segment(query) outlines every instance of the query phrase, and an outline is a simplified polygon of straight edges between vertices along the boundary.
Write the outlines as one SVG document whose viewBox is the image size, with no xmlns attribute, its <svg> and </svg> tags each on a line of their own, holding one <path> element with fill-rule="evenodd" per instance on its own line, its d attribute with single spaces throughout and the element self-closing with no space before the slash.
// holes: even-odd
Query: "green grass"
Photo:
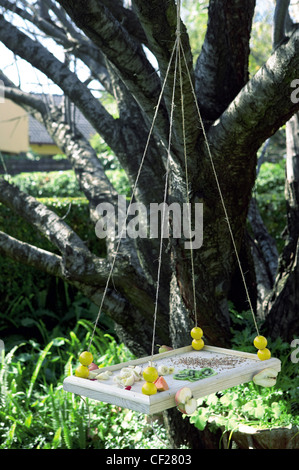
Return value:
<svg viewBox="0 0 299 470">
<path fill-rule="evenodd" d="M 89 345 L 93 324 L 85 320 L 78 322 L 78 331 L 84 329 L 86 333 L 82 342 L 75 330 L 71 331 L 67 337 L 57 337 L 52 339 L 43 347 L 33 340 L 16 345 L 5 355 L 3 351 L 0 366 L 0 449 L 106 449 L 163 448 L 167 446 L 164 429 L 157 423 L 149 425 L 142 414 L 112 405 L 83 398 L 63 390 L 62 384 L 64 377 L 72 373 L 78 362 L 78 354 Z M 91 349 L 97 363 L 104 366 L 129 360 L 133 357 L 123 344 L 118 344 L 112 336 L 97 329 Z"/>
</svg>

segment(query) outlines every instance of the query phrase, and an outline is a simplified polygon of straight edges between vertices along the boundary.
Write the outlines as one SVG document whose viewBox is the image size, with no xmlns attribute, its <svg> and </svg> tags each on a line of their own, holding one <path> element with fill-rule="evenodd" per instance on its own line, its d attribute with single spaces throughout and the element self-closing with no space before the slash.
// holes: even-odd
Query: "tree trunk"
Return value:
<svg viewBox="0 0 299 470">
<path fill-rule="evenodd" d="M 277 271 L 278 253 L 275 241 L 269 234 L 260 215 L 256 199 L 252 198 L 249 209 L 248 216 L 248 220 L 250 224 L 251 232 L 249 236 L 249 242 L 251 249 L 253 264 L 253 271 L 255 272 L 256 280 L 256 287 L 257 315 L 261 321 L 265 321 L 265 306 L 273 288 Z"/>
<path fill-rule="evenodd" d="M 265 324 L 265 329 L 270 337 L 274 338 L 279 337 L 286 341 L 290 341 L 299 334 L 299 292 L 298 288 L 299 278 L 299 245 L 298 241 L 299 231 L 299 112 L 286 123 L 286 144 L 287 148 L 286 167 L 286 177 L 285 190 L 287 206 L 287 236 L 286 243 L 280 258 L 279 263 L 278 271 L 273 291 L 267 306 L 267 318 Z"/>
<path fill-rule="evenodd" d="M 168 435 L 171 448 L 178 449 L 182 446 L 186 446 L 192 449 L 219 449 L 219 442 L 221 438 L 221 431 L 213 433 L 207 429 L 203 431 L 199 431 L 195 426 L 191 424 L 188 417 L 184 417 L 176 408 L 165 411 L 163 414 L 164 422 Z"/>
</svg>

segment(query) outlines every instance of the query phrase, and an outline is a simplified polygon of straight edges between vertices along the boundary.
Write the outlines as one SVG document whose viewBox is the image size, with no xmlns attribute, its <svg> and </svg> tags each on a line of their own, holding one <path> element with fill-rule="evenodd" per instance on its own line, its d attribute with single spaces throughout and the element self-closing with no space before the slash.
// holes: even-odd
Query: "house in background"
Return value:
<svg viewBox="0 0 299 470">
<path fill-rule="evenodd" d="M 51 156 L 63 153 L 55 144 L 43 125 L 40 123 L 29 114 L 29 145 L 31 150 L 37 154 L 42 156 L 44 155 Z M 69 112 L 72 122 L 74 122 L 79 130 L 88 141 L 90 140 L 92 136 L 96 134 L 96 132 L 89 122 L 80 111 L 71 103 L 69 107 Z M 54 105 L 61 106 L 64 99 L 64 95 L 53 95 L 45 97 L 49 102 L 54 102 Z M 41 99 L 42 95 L 40 95 Z"/>
<path fill-rule="evenodd" d="M 7 98 L 4 102 L 0 102 L 0 152 L 15 155 L 22 153 L 26 153 L 30 150 L 41 156 L 52 156 L 63 153 L 56 145 L 42 124 L 37 121 L 22 108 Z M 96 132 L 81 112 L 71 104 L 69 111 L 80 132 L 89 140 Z M 49 102 L 53 100 L 55 105 L 61 105 L 64 97 L 61 95 L 44 96 Z"/>
<path fill-rule="evenodd" d="M 0 103 L 0 150 L 2 153 L 17 154 L 29 151 L 29 122 L 28 115 L 25 110 L 17 105 L 13 102 L 7 99 Z"/>
</svg>

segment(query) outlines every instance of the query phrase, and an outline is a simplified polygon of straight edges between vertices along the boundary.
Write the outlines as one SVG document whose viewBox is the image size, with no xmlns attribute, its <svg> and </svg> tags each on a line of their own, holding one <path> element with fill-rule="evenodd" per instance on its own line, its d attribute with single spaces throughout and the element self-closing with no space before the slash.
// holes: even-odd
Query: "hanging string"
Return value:
<svg viewBox="0 0 299 470">
<path fill-rule="evenodd" d="M 119 252 L 122 236 L 126 227 L 128 217 L 134 198 L 139 180 L 140 176 L 147 152 L 155 124 L 167 81 L 171 66 L 174 55 L 177 50 L 177 39 L 174 45 L 165 75 L 160 94 L 158 98 L 157 104 L 147 139 L 145 147 L 132 191 L 132 194 L 129 202 L 128 207 L 122 228 L 120 233 L 119 238 L 115 252 L 113 256 L 110 269 L 104 290 L 99 309 L 89 343 L 88 350 L 89 352 L 95 333 L 102 311 L 104 303 L 108 290 L 110 282 L 114 268 L 117 256 Z"/>
<path fill-rule="evenodd" d="M 162 222 L 159 253 L 155 303 L 152 345 L 152 350 L 151 354 L 153 357 L 154 351 L 154 346 L 157 314 L 163 247 L 163 234 L 165 214 L 165 205 L 167 198 L 169 171 L 169 162 L 173 119 L 175 86 L 178 63 L 179 67 L 181 98 L 182 118 L 182 125 L 184 152 L 186 182 L 187 200 L 189 201 L 188 194 L 189 184 L 185 131 L 184 99 L 182 83 L 181 52 L 183 57 L 185 66 L 190 84 L 204 138 L 216 183 L 220 197 L 237 261 L 240 271 L 246 294 L 256 330 L 259 336 L 259 332 L 246 282 L 228 215 L 211 152 L 198 104 L 196 95 L 187 63 L 181 39 L 181 22 L 180 18 L 181 0 L 177 0 L 177 23 L 176 38 L 160 93 L 144 151 L 133 188 L 126 215 L 113 258 L 101 302 L 99 310 L 91 337 L 88 349 L 89 351 L 101 313 L 119 250 L 123 233 L 126 226 L 128 216 L 134 197 L 154 127 L 170 70 L 174 55 L 175 53 L 175 61 L 174 80 L 171 109 L 169 137 L 167 155 L 166 172 L 164 192 L 164 200 L 162 216 Z M 191 260 L 193 299 L 193 306 L 195 314 L 195 321 L 197 325 L 196 306 L 196 298 L 193 249 L 191 242 Z M 188 210 L 188 218 L 190 238 L 191 238 L 191 218 L 189 210 L 189 204 L 187 204 Z"/>
<path fill-rule="evenodd" d="M 244 274 L 240 260 L 236 244 L 227 211 L 224 199 L 215 166 L 213 160 L 208 139 L 205 130 L 203 122 L 199 108 L 196 95 L 187 63 L 183 47 L 180 41 L 180 49 L 181 49 L 190 84 L 196 107 L 198 115 L 204 138 L 212 168 L 221 201 L 229 231 L 236 257 L 242 279 L 253 320 L 257 333 L 259 336 L 259 331 L 254 312 Z"/>
<path fill-rule="evenodd" d="M 181 104 L 182 124 L 183 142 L 184 150 L 185 172 L 186 191 L 187 209 L 188 218 L 189 236 L 190 241 L 192 237 L 191 222 L 191 218 L 189 200 L 189 184 L 188 163 L 186 143 L 185 121 L 184 102 L 183 83 L 181 61 L 181 41 L 180 36 L 181 32 L 180 23 L 180 16 L 178 17 L 179 31 L 179 49 L 178 53 L 179 59 L 179 68 L 180 84 Z M 194 264 L 194 260 L 193 245 L 191 240 L 190 245 L 191 273 L 192 284 L 193 296 L 193 311 L 195 319 L 195 326 L 197 326 L 197 318 L 196 311 L 197 313 L 196 298 L 195 273 Z M 178 1 L 178 11 L 180 6 Z"/>
<path fill-rule="evenodd" d="M 156 294 L 154 312 L 154 319 L 153 330 L 152 345 L 151 356 L 153 357 L 154 353 L 155 335 L 157 314 L 160 283 L 161 267 L 162 263 L 164 230 L 165 218 L 165 212 L 168 190 L 169 168 L 171 148 L 172 133 L 173 121 L 173 117 L 175 104 L 175 94 L 177 74 L 178 57 L 179 45 L 179 36 L 178 34 L 174 45 L 176 53 L 175 58 L 174 74 L 172 94 L 171 107 L 170 119 L 169 134 L 167 154 L 166 173 L 164 191 L 163 207 L 161 221 L 161 227 L 160 244 L 158 262 L 157 280 L 156 289 Z"/>
</svg>

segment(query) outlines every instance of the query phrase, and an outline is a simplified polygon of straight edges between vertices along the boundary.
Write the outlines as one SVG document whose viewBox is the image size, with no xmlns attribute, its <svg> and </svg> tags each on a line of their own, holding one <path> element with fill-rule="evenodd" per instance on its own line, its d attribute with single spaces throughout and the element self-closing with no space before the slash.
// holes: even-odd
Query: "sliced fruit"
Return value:
<svg viewBox="0 0 299 470">
<path fill-rule="evenodd" d="M 263 348 L 265 349 L 258 350 L 257 355 L 260 360 L 267 360 L 271 358 L 271 353 L 269 349 L 267 348 Z"/>
<path fill-rule="evenodd" d="M 119 375 L 116 377 L 119 377 L 119 383 L 122 380 L 123 384 L 125 382 L 123 379 L 133 377 L 133 379 L 129 380 L 129 382 L 132 381 L 132 383 L 139 381 L 142 379 L 142 370 L 140 366 L 128 366 L 130 367 L 125 367 L 121 369 Z"/>
<path fill-rule="evenodd" d="M 146 395 L 153 395 L 157 393 L 157 388 L 155 384 L 151 382 L 145 382 L 142 387 L 142 393 Z"/>
<path fill-rule="evenodd" d="M 181 380 L 189 380 L 189 369 L 184 369 L 180 371 L 174 375 L 174 379 Z"/>
<path fill-rule="evenodd" d="M 89 368 L 89 372 L 88 379 L 95 379 L 99 373 L 99 371 L 97 370 L 90 370 Z"/>
<path fill-rule="evenodd" d="M 192 338 L 195 339 L 201 339 L 203 335 L 203 330 L 199 327 L 196 327 L 192 328 L 192 329 L 190 333 Z"/>
<path fill-rule="evenodd" d="M 183 414 L 190 415 L 194 413 L 197 407 L 197 401 L 193 398 L 191 398 L 187 403 L 183 405 L 179 405 L 178 408 Z"/>
<path fill-rule="evenodd" d="M 181 404 L 185 404 L 186 402 L 192 398 L 192 393 L 191 389 L 187 387 L 184 387 L 182 388 L 176 392 L 175 399 L 177 405 Z"/>
<path fill-rule="evenodd" d="M 166 381 L 163 376 L 159 377 L 154 383 L 156 386 L 158 391 L 164 391 L 169 390 L 169 387 Z"/>
<path fill-rule="evenodd" d="M 200 339 L 193 339 L 191 345 L 192 343 L 192 347 L 196 350 L 201 350 L 204 346 L 204 342 L 201 337 Z"/>
<path fill-rule="evenodd" d="M 178 391 L 175 396 L 175 401 L 177 405 L 178 410 L 182 412 L 184 414 L 190 415 L 191 414 L 195 411 L 197 407 L 197 403 L 195 399 L 194 399 L 192 395 L 192 391 L 188 387 L 184 387 Z"/>
<path fill-rule="evenodd" d="M 133 372 L 134 379 L 136 382 L 141 380 L 142 376 L 141 375 L 138 371 L 134 369 Z"/>
<path fill-rule="evenodd" d="M 164 365 L 162 365 L 158 367 L 158 373 L 160 376 L 167 375 L 169 373 L 169 369 L 168 366 Z"/>
<path fill-rule="evenodd" d="M 253 382 L 258 385 L 265 387 L 270 387 L 275 386 L 278 373 L 275 369 L 270 368 L 266 368 L 261 371 L 253 377 Z"/>
<path fill-rule="evenodd" d="M 199 374 L 200 378 L 204 378 L 212 376 L 218 374 L 211 368 L 207 367 L 202 369 L 199 371 Z"/>
<path fill-rule="evenodd" d="M 123 377 L 128 377 L 134 374 L 133 369 L 128 367 L 126 368 L 122 368 L 120 372 L 120 376 Z"/>
<path fill-rule="evenodd" d="M 140 366 L 136 366 L 132 368 L 134 368 L 134 373 L 135 373 L 141 376 L 142 372 L 142 368 Z"/>
<path fill-rule="evenodd" d="M 133 385 L 135 381 L 134 374 L 131 375 L 127 377 L 122 378 L 122 380 L 121 381 L 124 386 L 131 386 Z"/>
<path fill-rule="evenodd" d="M 104 372 L 103 372 L 97 375 L 96 378 L 98 380 L 108 380 L 110 378 L 111 374 L 107 371 L 106 371 Z"/>
<path fill-rule="evenodd" d="M 212 369 L 207 367 L 208 368 L 203 368 L 199 370 L 191 369 L 184 369 L 173 375 L 174 379 L 181 380 L 188 380 L 192 382 L 212 376 L 217 374 L 217 372 Z"/>
<path fill-rule="evenodd" d="M 159 347 L 159 353 L 162 353 L 173 350 L 173 348 L 166 345 L 158 345 Z"/>
<path fill-rule="evenodd" d="M 89 370 L 88 367 L 84 366 L 85 365 L 81 365 L 76 368 L 75 373 L 76 376 L 82 378 L 88 378 L 89 374 Z"/>
<path fill-rule="evenodd" d="M 267 340 L 264 336 L 258 335 L 260 336 L 256 336 L 253 342 L 255 347 L 258 349 L 262 350 L 262 349 L 266 348 L 267 344 Z"/>
<path fill-rule="evenodd" d="M 80 354 L 79 358 L 79 362 L 84 366 L 88 366 L 92 363 L 93 359 L 93 355 L 88 351 L 84 351 Z"/>
<path fill-rule="evenodd" d="M 147 366 L 144 370 L 142 376 L 143 374 L 143 377 L 146 382 L 153 382 L 157 379 L 159 375 L 156 368 L 152 366 Z"/>
</svg>

